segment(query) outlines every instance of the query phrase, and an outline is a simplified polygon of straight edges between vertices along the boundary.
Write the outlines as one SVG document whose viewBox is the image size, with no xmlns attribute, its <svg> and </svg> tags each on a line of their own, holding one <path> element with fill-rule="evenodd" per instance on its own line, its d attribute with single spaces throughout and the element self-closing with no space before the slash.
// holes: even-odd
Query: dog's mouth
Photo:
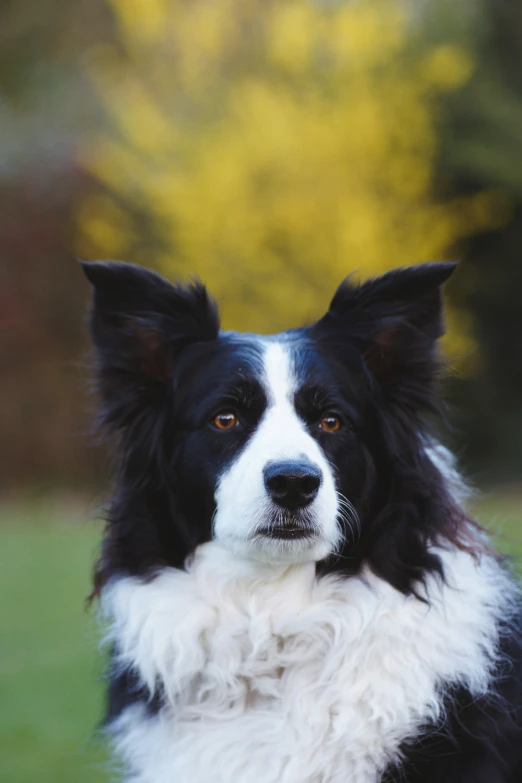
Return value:
<svg viewBox="0 0 522 783">
<path fill-rule="evenodd" d="M 313 515 L 308 508 L 295 511 L 277 509 L 268 515 L 257 528 L 255 532 L 254 537 L 258 539 L 282 542 L 286 541 L 290 542 L 295 541 L 310 541 L 318 538 L 320 532 L 318 528 Z"/>
<path fill-rule="evenodd" d="M 256 531 L 258 536 L 275 539 L 292 540 L 311 538 L 316 537 L 317 533 L 316 529 L 310 526 L 294 525 L 285 525 L 283 526 L 269 526 L 260 528 Z"/>
</svg>

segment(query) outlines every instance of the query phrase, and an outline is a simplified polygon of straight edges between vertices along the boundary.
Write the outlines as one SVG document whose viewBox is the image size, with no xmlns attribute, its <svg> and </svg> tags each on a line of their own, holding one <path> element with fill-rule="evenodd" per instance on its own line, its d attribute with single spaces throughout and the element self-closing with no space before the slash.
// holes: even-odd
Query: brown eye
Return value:
<svg viewBox="0 0 522 783">
<path fill-rule="evenodd" d="M 237 417 L 234 413 L 227 411 L 220 413 L 213 418 L 211 422 L 217 429 L 222 430 L 230 430 L 234 428 L 238 422 Z"/>
<path fill-rule="evenodd" d="M 320 426 L 322 430 L 329 433 L 333 433 L 338 431 L 341 426 L 341 422 L 340 418 L 336 415 L 329 413 L 322 416 L 320 420 Z"/>
</svg>

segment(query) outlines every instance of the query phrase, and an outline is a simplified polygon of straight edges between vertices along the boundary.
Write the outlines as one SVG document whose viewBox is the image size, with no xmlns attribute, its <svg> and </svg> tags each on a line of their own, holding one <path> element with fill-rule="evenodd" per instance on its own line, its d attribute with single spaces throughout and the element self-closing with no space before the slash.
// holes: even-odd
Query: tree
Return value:
<svg viewBox="0 0 522 783">
<path fill-rule="evenodd" d="M 85 203 L 79 215 L 81 253 L 90 257 L 118 257 L 154 265 L 171 275 L 200 275 L 225 306 L 225 325 L 246 330 L 278 330 L 315 316 L 324 308 L 335 286 L 351 270 L 362 276 L 423 260 L 446 258 L 456 240 L 489 222 L 491 205 L 486 197 L 448 202 L 434 196 L 433 177 L 437 146 L 438 98 L 467 80 L 473 66 L 460 48 L 442 44 L 422 51 L 410 46 L 416 34 L 413 21 L 399 0 L 324 3 L 301 0 L 111 0 L 119 27 L 119 46 L 96 50 L 89 67 L 112 123 L 112 130 L 93 139 L 84 149 L 84 165 L 97 176 L 104 189 Z M 453 352 L 463 354 L 462 331 L 453 330 Z"/>
<path fill-rule="evenodd" d="M 465 25 L 460 28 L 455 22 L 455 4 L 447 0 L 448 12 L 442 36 L 452 31 L 453 38 L 467 41 L 474 49 L 477 66 L 472 77 L 456 99 L 452 96 L 447 102 L 447 116 L 437 168 L 443 175 L 451 173 L 454 194 L 462 197 L 485 190 L 497 190 L 504 202 L 504 220 L 490 230 L 477 234 L 469 244 L 461 275 L 452 290 L 456 303 L 472 317 L 481 359 L 475 376 L 455 382 L 452 392 L 456 409 L 455 418 L 460 442 L 465 443 L 468 461 L 481 481 L 520 481 L 522 458 L 522 365 L 520 347 L 522 340 L 521 298 L 522 272 L 521 257 L 522 235 L 522 48 L 520 44 L 522 32 L 522 7 L 511 0 L 485 0 L 459 3 L 458 7 L 466 12 Z M 436 26 L 432 17 L 431 31 Z"/>
</svg>

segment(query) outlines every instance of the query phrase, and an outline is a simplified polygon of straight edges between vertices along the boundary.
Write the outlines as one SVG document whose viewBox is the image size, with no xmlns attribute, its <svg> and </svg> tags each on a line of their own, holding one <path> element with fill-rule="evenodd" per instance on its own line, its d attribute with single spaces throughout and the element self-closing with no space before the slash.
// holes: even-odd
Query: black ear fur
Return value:
<svg viewBox="0 0 522 783">
<path fill-rule="evenodd" d="M 360 314 L 365 313 L 367 319 L 374 331 L 401 326 L 415 329 L 432 339 L 436 339 L 443 334 L 441 287 L 455 270 L 457 264 L 453 262 L 419 264 L 412 267 L 394 269 L 377 278 L 370 279 L 359 285 L 354 285 L 349 278 L 342 282 L 335 294 L 330 306 L 330 313 L 346 317 L 348 310 L 353 309 Z"/>
<path fill-rule="evenodd" d="M 398 389 L 403 401 L 411 407 L 422 405 L 424 389 L 430 386 L 436 373 L 437 365 L 436 341 L 444 332 L 441 286 L 456 268 L 456 263 L 432 263 L 394 270 L 358 285 L 347 279 L 338 288 L 327 314 L 318 325 L 337 342 L 344 337 L 352 339 L 362 352 L 367 370 L 372 378 L 376 379 L 383 390 L 393 396 Z"/>
<path fill-rule="evenodd" d="M 219 329 L 219 323 L 216 305 L 209 297 L 204 286 L 199 282 L 183 286 L 174 286 L 160 276 L 141 267 L 119 262 L 82 262 L 83 271 L 95 289 L 90 319 L 91 336 L 96 349 L 98 389 L 105 406 L 103 423 L 111 429 L 121 429 L 138 415 L 144 404 L 153 400 L 159 391 L 167 386 L 172 375 L 177 355 L 191 343 L 216 339 Z"/>
</svg>

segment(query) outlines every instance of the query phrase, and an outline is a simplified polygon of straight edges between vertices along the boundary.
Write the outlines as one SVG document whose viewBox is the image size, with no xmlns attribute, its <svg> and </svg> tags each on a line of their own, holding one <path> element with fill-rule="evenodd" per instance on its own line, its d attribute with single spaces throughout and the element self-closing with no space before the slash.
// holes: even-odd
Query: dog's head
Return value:
<svg viewBox="0 0 522 783">
<path fill-rule="evenodd" d="M 169 547 L 181 548 L 185 556 L 197 545 L 213 537 L 239 555 L 269 561 L 321 561 L 335 554 L 348 560 L 364 543 L 364 525 L 384 528 L 382 510 L 400 502 L 407 505 L 405 477 L 423 462 L 425 450 L 419 427 L 419 413 L 432 404 L 432 390 L 437 361 L 436 342 L 442 333 L 440 288 L 455 266 L 446 262 L 397 270 L 357 286 L 347 279 L 337 291 L 325 316 L 313 325 L 269 336 L 220 331 L 216 306 L 200 283 L 176 287 L 152 272 L 131 265 L 115 263 L 85 263 L 84 270 L 95 290 L 91 326 L 98 357 L 97 374 L 103 405 L 103 426 L 119 437 L 121 497 L 126 498 L 127 512 L 153 527 L 157 553 L 148 539 L 146 560 L 178 564 L 179 552 L 168 552 Z M 136 521 L 119 531 L 120 547 L 138 525 Z M 424 484 L 416 488 L 419 497 L 430 493 Z M 389 552 L 390 558 L 406 557 L 404 553 Z M 419 479 L 410 477 L 409 492 Z M 387 547 L 384 533 L 379 539 L 381 547 Z"/>
</svg>

